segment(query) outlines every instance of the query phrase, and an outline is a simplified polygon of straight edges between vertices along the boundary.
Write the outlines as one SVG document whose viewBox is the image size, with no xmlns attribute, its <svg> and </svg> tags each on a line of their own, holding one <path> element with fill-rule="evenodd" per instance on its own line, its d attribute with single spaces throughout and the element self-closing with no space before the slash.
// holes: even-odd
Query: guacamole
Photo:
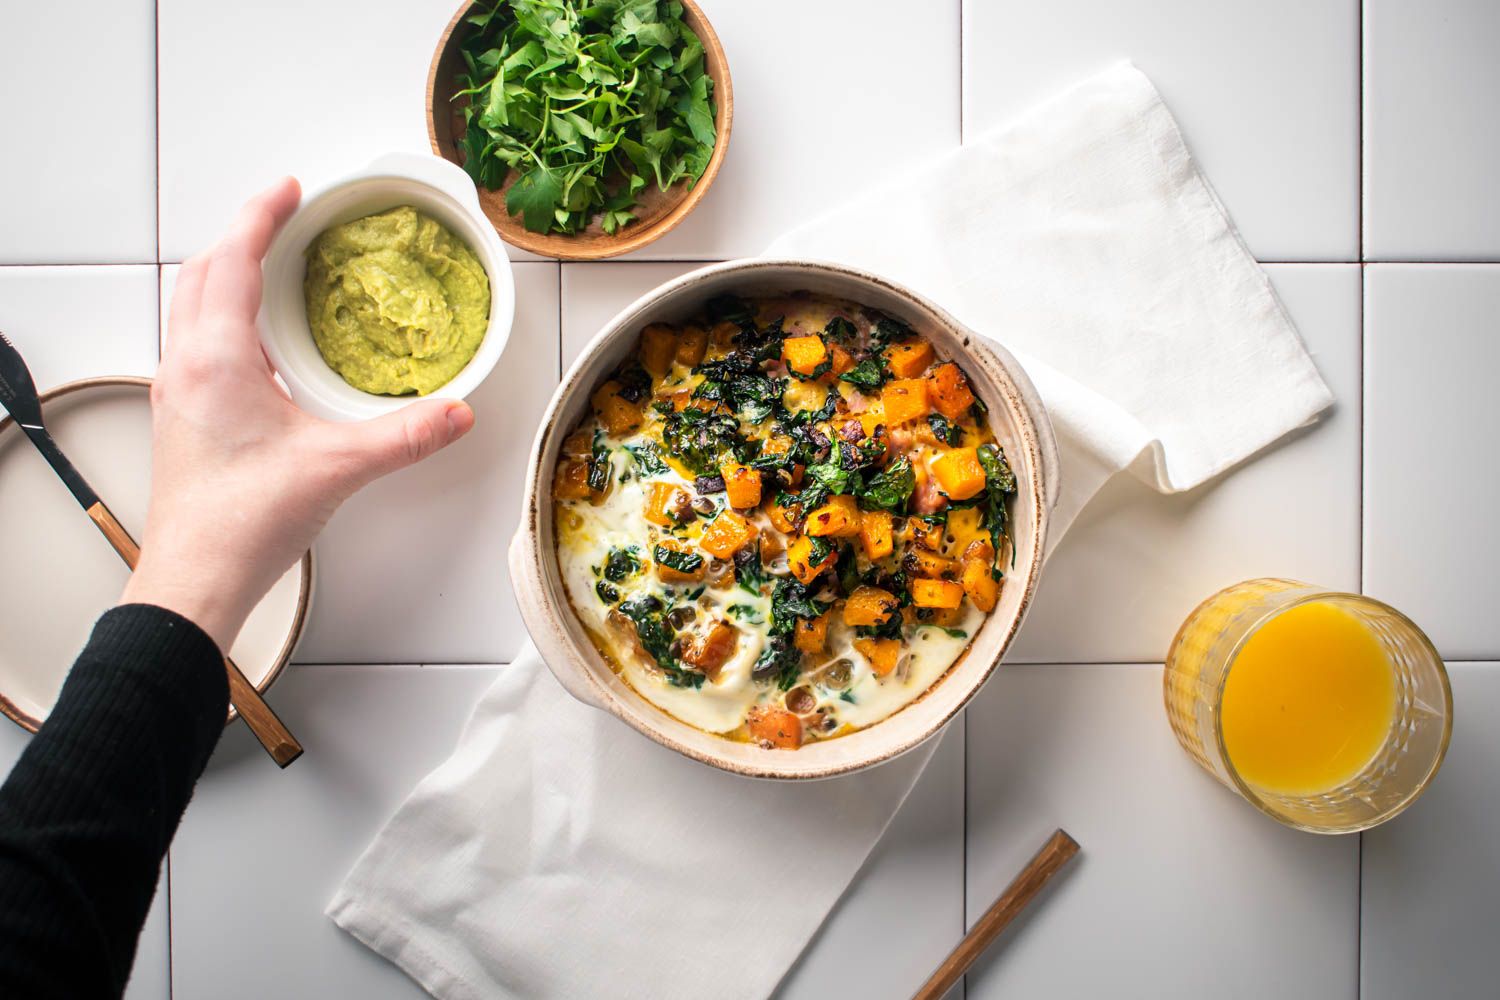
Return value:
<svg viewBox="0 0 1500 1000">
<path fill-rule="evenodd" d="M 429 394 L 453 379 L 474 356 L 487 330 L 491 293 L 487 274 L 471 250 L 439 222 L 408 205 L 329 228 L 308 247 L 304 289 L 309 326 L 322 358 L 352 386 L 374 395 Z"/>
</svg>

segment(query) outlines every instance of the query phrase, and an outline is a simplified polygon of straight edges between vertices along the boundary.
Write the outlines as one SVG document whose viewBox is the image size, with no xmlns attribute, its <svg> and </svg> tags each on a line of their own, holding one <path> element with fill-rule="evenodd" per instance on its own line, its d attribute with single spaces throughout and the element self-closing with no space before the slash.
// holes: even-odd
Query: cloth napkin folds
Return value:
<svg viewBox="0 0 1500 1000">
<path fill-rule="evenodd" d="M 529 646 L 484 695 L 449 759 L 421 783 L 357 862 L 327 910 L 338 925 L 396 963 L 440 1000 L 506 997 L 753 998 L 769 995 L 848 885 L 926 765 L 936 741 L 867 772 L 811 784 L 759 782 L 715 771 L 676 755 L 567 695 Z M 1264 275 L 1189 155 L 1171 115 L 1145 76 L 1124 63 L 1076 86 L 1016 121 L 936 160 L 894 189 L 874 190 L 777 241 L 770 255 L 817 257 L 861 266 L 908 284 L 1015 352 L 1039 388 L 1059 439 L 1063 487 L 1051 530 L 1054 541 L 1107 477 L 1127 469 L 1165 493 L 1192 488 L 1249 457 L 1329 407 L 1331 397 Z M 799 857 L 796 905 L 788 907 L 768 875 L 782 870 L 790 844 Z"/>
</svg>

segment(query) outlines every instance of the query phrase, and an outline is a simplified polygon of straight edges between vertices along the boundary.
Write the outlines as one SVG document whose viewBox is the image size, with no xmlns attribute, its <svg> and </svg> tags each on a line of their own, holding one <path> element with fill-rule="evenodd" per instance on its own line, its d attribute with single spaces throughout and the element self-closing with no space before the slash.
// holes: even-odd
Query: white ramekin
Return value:
<svg viewBox="0 0 1500 1000">
<path fill-rule="evenodd" d="M 305 250 L 327 228 L 402 205 L 410 205 L 440 221 L 469 246 L 487 272 L 492 293 L 488 330 L 475 356 L 453 380 L 429 395 L 433 398 L 463 399 L 485 379 L 498 362 L 510 333 L 514 311 L 514 289 L 511 263 L 495 231 L 482 214 L 473 182 L 462 169 L 438 157 L 397 153 L 382 157 L 363 169 L 307 195 L 271 245 L 263 265 L 264 291 L 258 326 L 265 351 L 300 408 L 329 420 L 357 420 L 380 416 L 410 403 L 415 398 L 375 395 L 353 388 L 323 360 L 314 342 L 307 319 L 303 286 L 306 272 Z"/>
</svg>

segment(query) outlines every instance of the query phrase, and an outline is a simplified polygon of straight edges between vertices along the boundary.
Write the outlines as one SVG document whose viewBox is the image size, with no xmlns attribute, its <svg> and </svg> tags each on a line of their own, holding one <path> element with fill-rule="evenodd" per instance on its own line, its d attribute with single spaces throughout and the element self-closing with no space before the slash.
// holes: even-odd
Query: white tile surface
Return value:
<svg viewBox="0 0 1500 1000">
<path fill-rule="evenodd" d="M 1500 35 L 1500 6 L 1489 0 L 1364 0 L 1364 253 L 1369 259 L 1400 260 L 1500 259 L 1500 187 L 1495 182 L 1495 164 L 1500 155 L 1500 121 L 1494 113 L 1494 96 L 1500 89 L 1500 62 L 1494 54 Z"/>
<path fill-rule="evenodd" d="M 155 258 L 155 73 L 153 0 L 84 0 L 78 3 L 7 3 L 0 11 L 0 135 L 4 136 L 0 166 L 0 263 L 84 263 L 154 262 Z"/>
<path fill-rule="evenodd" d="M 969 997 L 1148 997 L 1164 1000 L 1223 996 L 1297 998 L 1353 997 L 1357 990 L 1358 838 L 1312 836 L 1280 827 L 1218 784 L 1180 749 L 1164 717 L 1160 666 L 1009 665 L 1001 669 L 969 711 L 968 916 L 976 920 L 1054 829 L 1062 826 L 1080 842 L 1083 851 L 1054 886 L 968 974 Z"/>
<path fill-rule="evenodd" d="M 878 183 L 959 142 L 959 0 L 930 0 L 916 9 L 900 0 L 863 0 L 856 6 L 824 0 L 702 0 L 701 5 L 725 48 L 733 81 L 735 113 L 729 150 L 718 178 L 700 205 L 678 229 L 632 257 L 658 259 L 721 259 L 755 254 L 788 229 L 834 204 L 855 186 Z"/>
<path fill-rule="evenodd" d="M 1358 590 L 1360 401 L 1359 356 L 1360 279 L 1356 265 L 1270 265 L 1267 270 L 1336 399 L 1335 409 L 1320 423 L 1244 466 L 1192 492 L 1165 497 L 1127 475 L 1107 485 L 1077 520 L 1047 565 L 1036 599 L 1009 658 L 1013 660 L 1049 662 L 1160 662 L 1181 622 L 1197 603 L 1222 587 L 1246 578 L 1268 575 L 1288 576 L 1352 590 Z"/>
<path fill-rule="evenodd" d="M 1424 629 L 1444 656 L 1455 660 L 1500 658 L 1500 582 L 1493 567 L 1500 539 L 1495 512 L 1500 506 L 1500 475 L 1493 460 L 1500 423 L 1500 404 L 1494 393 L 1494 378 L 1500 366 L 1495 317 L 1500 314 L 1500 265 L 1371 265 L 1366 272 L 1365 357 L 1366 410 L 1364 508 L 1364 583 L 1366 592 L 1403 610 Z"/>
<path fill-rule="evenodd" d="M 0 267 L 0 330 L 21 351 L 40 391 L 81 378 L 102 375 L 152 375 L 157 363 L 157 268 L 153 265 L 95 267 Z"/>
<path fill-rule="evenodd" d="M 1181 126 L 1188 145 L 1258 258 L 1273 260 L 1358 260 L 1357 3 L 1275 0 L 1259 3 L 1205 3 L 1191 0 L 1062 0 L 1050 3 L 969 2 L 964 5 L 965 136 L 975 136 L 1118 60 L 1129 58 L 1154 81 Z"/>
<path fill-rule="evenodd" d="M 1362 1000 L 1402 1000 L 1420 996 L 1482 997 L 1495 995 L 1494 927 L 1500 926 L 1500 850 L 1495 803 L 1500 800 L 1500 726 L 1500 663 L 1448 664 L 1455 698 L 1455 733 L 1441 772 L 1422 799 L 1395 820 L 1363 835 L 1361 949 Z"/>
<path fill-rule="evenodd" d="M 305 756 L 284 772 L 270 764 L 242 726 L 230 728 L 198 786 L 172 850 L 173 997 L 177 1000 L 260 1000 L 267 997 L 358 997 L 362 1000 L 416 1000 L 427 995 L 403 973 L 341 931 L 322 912 L 353 862 L 415 784 L 450 753 L 474 703 L 496 674 L 492 668 L 293 667 L 277 685 L 277 710 L 306 746 Z"/>
<path fill-rule="evenodd" d="M 169 948 L 166 879 L 159 883 L 138 942 L 136 955 L 124 1000 L 169 1000 Z M 8 774 L 25 749 L 30 736 L 7 719 L 0 719 L 0 774 Z"/>
<path fill-rule="evenodd" d="M 912 995 L 963 936 L 964 723 L 961 719 L 949 728 L 926 770 L 850 888 L 776 992 L 777 1000 L 821 1000 L 839 996 L 904 997 Z M 873 948 L 870 943 L 890 939 L 893 918 L 898 919 L 902 931 L 889 947 Z M 961 986 L 950 995 L 962 998 Z"/>
<path fill-rule="evenodd" d="M 558 379 L 558 264 L 518 262 L 515 266 L 517 314 L 506 352 L 490 378 L 468 399 L 476 413 L 476 427 L 466 438 L 425 462 L 372 485 L 344 505 L 317 543 L 315 594 L 307 631 L 295 657 L 299 663 L 508 663 L 526 635 L 510 591 L 507 551 L 520 516 L 520 487 L 535 430 Z M 175 281 L 176 267 L 166 266 L 164 280 Z M 170 303 L 170 283 L 163 290 L 163 303 Z"/>
</svg>

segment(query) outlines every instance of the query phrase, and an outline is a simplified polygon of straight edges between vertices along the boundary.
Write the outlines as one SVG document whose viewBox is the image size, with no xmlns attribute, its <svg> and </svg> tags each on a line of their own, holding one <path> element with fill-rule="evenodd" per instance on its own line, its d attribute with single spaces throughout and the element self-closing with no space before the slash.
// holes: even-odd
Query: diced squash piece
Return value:
<svg viewBox="0 0 1500 1000">
<path fill-rule="evenodd" d="M 724 510 L 706 527 L 699 542 L 700 546 L 718 559 L 730 559 L 753 540 L 757 533 L 755 527 L 743 517 L 731 510 Z"/>
<path fill-rule="evenodd" d="M 950 511 L 948 519 L 948 532 L 952 534 L 960 551 L 966 551 L 965 547 L 975 541 L 983 540 L 988 545 L 987 531 L 982 524 L 982 511 L 978 508 L 964 508 Z"/>
<path fill-rule="evenodd" d="M 805 535 L 796 538 L 789 546 L 787 551 L 789 568 L 795 578 L 805 585 L 811 584 L 820 574 L 834 565 L 837 560 L 837 551 L 831 551 L 820 561 L 813 563 L 813 540 Z"/>
<path fill-rule="evenodd" d="M 851 353 L 839 346 L 833 346 L 830 351 L 830 372 L 835 378 L 855 368 L 855 361 Z"/>
<path fill-rule="evenodd" d="M 761 472 L 735 462 L 729 461 L 721 464 L 721 470 L 730 506 L 737 509 L 749 509 L 759 505 L 762 497 Z"/>
<path fill-rule="evenodd" d="M 824 653 L 831 611 L 812 619 L 797 618 L 794 634 L 794 645 L 800 651 L 814 655 Z"/>
<path fill-rule="evenodd" d="M 586 462 L 570 461 L 559 465 L 556 471 L 553 487 L 554 498 L 562 500 L 586 500 L 592 498 L 592 492 L 588 485 L 588 466 Z"/>
<path fill-rule="evenodd" d="M 995 558 L 994 548 L 989 537 L 975 537 L 964 545 L 963 552 L 964 561 L 977 560 L 989 566 L 993 565 Z M 964 536 L 958 536 L 958 541 L 963 544 Z"/>
<path fill-rule="evenodd" d="M 787 409 L 796 412 L 820 409 L 826 403 L 828 388 L 819 382 L 790 379 L 783 393 L 783 403 Z"/>
<path fill-rule="evenodd" d="M 675 359 L 677 363 L 689 368 L 697 367 L 703 360 L 708 342 L 708 331 L 703 327 L 693 323 L 684 328 L 678 336 Z"/>
<path fill-rule="evenodd" d="M 881 396 L 886 423 L 895 426 L 924 417 L 929 412 L 928 397 L 928 383 L 922 379 L 895 379 L 888 382 L 882 387 Z"/>
<path fill-rule="evenodd" d="M 1000 582 L 993 577 L 992 562 L 988 560 L 965 559 L 961 576 L 963 589 L 975 607 L 986 613 L 994 610 L 999 596 Z"/>
<path fill-rule="evenodd" d="M 801 517 L 800 506 L 795 504 L 785 507 L 772 503 L 767 510 L 767 515 L 773 526 L 779 531 L 786 534 L 791 534 L 797 531 L 797 522 Z"/>
<path fill-rule="evenodd" d="M 894 595 L 884 589 L 867 585 L 860 585 L 848 598 L 844 606 L 843 617 L 845 624 L 852 626 L 874 626 L 884 624 L 899 610 L 899 601 Z"/>
<path fill-rule="evenodd" d="M 860 533 L 861 515 L 854 497 L 845 495 L 832 496 L 822 507 L 814 509 L 808 516 L 806 522 L 806 533 L 813 536 L 852 537 Z"/>
<path fill-rule="evenodd" d="M 677 335 L 673 328 L 665 324 L 651 324 L 644 328 L 641 334 L 640 354 L 643 366 L 652 374 L 659 377 L 663 376 L 669 372 L 678 348 Z"/>
<path fill-rule="evenodd" d="M 964 614 L 961 608 L 944 609 L 923 607 L 909 605 L 903 609 L 903 620 L 908 624 L 914 625 L 925 624 L 943 627 L 957 627 L 963 622 Z"/>
<path fill-rule="evenodd" d="M 595 413 L 607 432 L 613 436 L 619 436 L 639 426 L 642 421 L 642 412 L 640 407 L 619 395 L 620 383 L 611 379 L 599 387 L 591 399 Z"/>
<path fill-rule="evenodd" d="M 867 558 L 873 561 L 883 558 L 893 553 L 893 517 L 888 511 L 867 511 L 862 514 L 860 525 L 860 535 Z"/>
<path fill-rule="evenodd" d="M 909 517 L 905 519 L 903 527 L 896 534 L 896 541 L 903 545 L 914 544 L 932 551 L 940 551 L 943 545 L 944 527 L 940 524 L 931 524 L 917 517 Z"/>
<path fill-rule="evenodd" d="M 985 487 L 985 472 L 977 457 L 977 448 L 956 448 L 944 452 L 932 462 L 932 472 L 943 492 L 952 500 L 959 501 L 968 499 L 981 493 Z"/>
<path fill-rule="evenodd" d="M 721 620 L 715 622 L 707 631 L 684 643 L 680 658 L 712 679 L 735 652 L 740 638 L 739 630 Z"/>
<path fill-rule="evenodd" d="M 911 582 L 911 591 L 913 603 L 920 608 L 957 608 L 961 603 L 965 593 L 962 585 L 951 581 L 935 579 L 916 579 Z"/>
<path fill-rule="evenodd" d="M 965 376 L 956 363 L 946 362 L 934 368 L 928 377 L 933 407 L 950 420 L 959 420 L 968 412 L 975 399 Z"/>
<path fill-rule="evenodd" d="M 782 541 L 782 535 L 776 532 L 767 532 L 759 535 L 758 549 L 762 562 L 769 562 L 785 551 L 785 546 Z"/>
<path fill-rule="evenodd" d="M 814 335 L 788 338 L 783 341 L 782 358 L 790 369 L 803 375 L 812 376 L 820 365 L 829 359 L 827 348 L 821 337 Z"/>
<path fill-rule="evenodd" d="M 658 543 L 657 548 L 665 549 L 695 557 L 698 564 L 691 570 L 685 571 L 673 568 L 658 560 L 655 564 L 658 577 L 665 583 L 681 584 L 702 582 L 706 571 L 706 562 L 700 554 L 694 553 L 690 545 L 671 539 L 664 539 Z"/>
<path fill-rule="evenodd" d="M 659 525 L 670 527 L 686 519 L 686 514 L 690 509 L 690 499 L 684 490 L 669 483 L 653 482 L 648 487 L 646 508 L 643 515 L 645 519 Z"/>
<path fill-rule="evenodd" d="M 903 558 L 903 563 L 912 575 L 932 579 L 944 578 L 956 574 L 959 565 L 953 560 L 921 547 L 912 547 Z"/>
<path fill-rule="evenodd" d="M 878 398 L 871 401 L 865 410 L 858 413 L 858 418 L 867 436 L 873 436 L 878 428 L 888 423 L 883 404 Z"/>
<path fill-rule="evenodd" d="M 758 706 L 747 712 L 746 723 L 750 735 L 754 741 L 767 748 L 782 749 L 798 749 L 802 744 L 802 723 L 798 716 L 787 710 L 763 706 Z"/>
<path fill-rule="evenodd" d="M 902 642 L 897 639 L 862 638 L 854 641 L 853 645 L 866 659 L 877 676 L 887 676 L 895 670 L 899 663 L 902 651 Z"/>
<path fill-rule="evenodd" d="M 917 378 L 924 374 L 934 358 L 932 346 L 928 341 L 919 338 L 892 344 L 886 349 L 885 354 L 890 371 L 895 377 L 905 379 Z"/>
<path fill-rule="evenodd" d="M 592 433 L 586 429 L 580 429 L 566 437 L 561 447 L 561 453 L 566 456 L 586 458 L 590 457 L 592 446 Z"/>
</svg>

